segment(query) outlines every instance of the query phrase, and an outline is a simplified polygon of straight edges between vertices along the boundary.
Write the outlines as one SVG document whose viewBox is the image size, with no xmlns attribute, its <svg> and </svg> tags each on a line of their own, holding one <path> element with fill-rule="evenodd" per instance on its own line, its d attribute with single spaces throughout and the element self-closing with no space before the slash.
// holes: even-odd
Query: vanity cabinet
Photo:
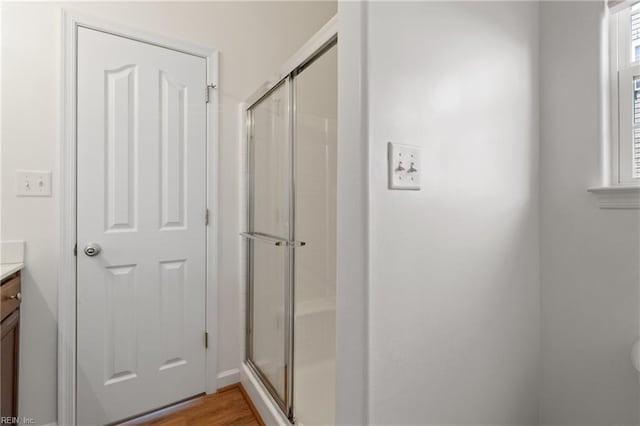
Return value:
<svg viewBox="0 0 640 426">
<path fill-rule="evenodd" d="M 0 332 L 1 336 L 0 349 L 0 377 L 1 381 L 0 398 L 0 417 L 18 417 L 18 381 L 19 359 L 19 338 L 20 316 L 21 292 L 20 272 L 17 272 L 1 280 L 0 289 Z"/>
</svg>

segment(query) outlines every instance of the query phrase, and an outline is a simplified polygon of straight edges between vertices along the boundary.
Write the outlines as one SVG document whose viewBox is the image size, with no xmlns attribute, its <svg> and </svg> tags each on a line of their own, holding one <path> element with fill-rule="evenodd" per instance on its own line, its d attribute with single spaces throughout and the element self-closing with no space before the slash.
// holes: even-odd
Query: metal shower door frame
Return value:
<svg viewBox="0 0 640 426">
<path fill-rule="evenodd" d="M 240 234 L 245 238 L 246 262 L 246 285 L 245 362 L 260 381 L 283 412 L 291 422 L 295 423 L 293 390 L 294 384 L 295 296 L 295 249 L 302 247 L 306 244 L 295 239 L 295 212 L 296 201 L 295 197 L 296 151 L 295 135 L 296 125 L 296 76 L 338 43 L 337 32 L 312 53 L 299 62 L 295 67 L 282 78 L 262 87 L 250 97 L 244 112 L 246 127 L 246 158 L 247 182 L 246 217 L 247 231 Z M 287 144 L 289 148 L 289 240 L 253 233 L 253 200 L 254 192 L 253 177 L 254 154 L 252 147 L 254 132 L 253 110 L 258 104 L 284 84 L 288 95 L 288 113 L 289 123 L 287 137 Z M 285 376 L 284 399 L 280 398 L 275 388 L 252 359 L 253 351 L 252 337 L 253 331 L 253 277 L 252 264 L 253 254 L 252 245 L 255 239 L 288 249 L 286 268 L 285 291 Z"/>
<path fill-rule="evenodd" d="M 293 265 L 292 258 L 294 245 L 291 232 L 293 224 L 292 216 L 293 204 L 289 194 L 289 234 L 287 239 L 255 233 L 253 221 L 254 211 L 253 207 L 254 187 L 254 180 L 253 167 L 255 159 L 253 150 L 254 130 L 253 109 L 275 91 L 284 85 L 289 96 L 289 104 L 286 112 L 290 120 L 292 115 L 291 94 L 291 77 L 287 76 L 275 84 L 254 102 L 245 109 L 245 116 L 247 127 L 246 155 L 248 177 L 247 182 L 247 232 L 240 234 L 245 238 L 246 250 L 246 271 L 247 283 L 245 345 L 245 361 L 289 419 L 293 420 L 293 394 L 292 390 L 293 376 L 293 280 L 291 272 Z M 252 266 L 254 242 L 261 242 L 284 248 L 289 252 L 286 256 L 285 281 L 285 365 L 284 398 L 281 398 L 277 391 L 266 376 L 252 359 L 253 355 L 253 271 Z M 291 132 L 291 122 L 287 131 L 287 145 L 289 148 L 293 144 Z M 292 176 L 289 172 L 289 192 L 292 184 Z"/>
</svg>

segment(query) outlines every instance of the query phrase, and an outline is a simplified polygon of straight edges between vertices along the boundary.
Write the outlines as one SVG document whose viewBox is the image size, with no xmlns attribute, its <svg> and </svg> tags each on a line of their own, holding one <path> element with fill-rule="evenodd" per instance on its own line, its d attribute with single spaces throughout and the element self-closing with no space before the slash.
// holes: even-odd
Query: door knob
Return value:
<svg viewBox="0 0 640 426">
<path fill-rule="evenodd" d="M 95 243 L 90 243 L 86 245 L 84 249 L 84 253 L 88 256 L 93 257 L 97 255 L 101 252 L 101 248 L 99 244 Z"/>
</svg>

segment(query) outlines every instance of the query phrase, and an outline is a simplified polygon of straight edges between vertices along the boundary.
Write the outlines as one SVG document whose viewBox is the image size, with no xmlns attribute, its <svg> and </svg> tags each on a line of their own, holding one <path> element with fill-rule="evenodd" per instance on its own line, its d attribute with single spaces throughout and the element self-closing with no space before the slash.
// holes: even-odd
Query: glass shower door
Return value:
<svg viewBox="0 0 640 426">
<path fill-rule="evenodd" d="M 335 375 L 336 253 L 337 169 L 337 44 L 332 45 L 297 72 L 293 78 L 295 111 L 294 122 L 294 157 L 295 207 L 294 224 L 295 238 L 306 243 L 304 249 L 296 251 L 294 259 L 295 305 L 294 314 L 294 357 L 295 361 L 294 380 L 295 417 L 303 424 L 328 425 L 335 424 Z"/>
<path fill-rule="evenodd" d="M 294 417 L 304 424 L 333 424 L 335 399 L 335 336 L 337 137 L 337 40 L 333 39 L 323 46 L 247 109 L 248 131 L 248 222 L 246 236 L 247 262 L 247 308 L 246 363 L 293 423 Z"/>
<path fill-rule="evenodd" d="M 290 256 L 288 244 L 290 233 L 290 178 L 291 154 L 288 81 L 284 81 L 248 110 L 250 124 L 248 166 L 249 173 L 248 226 L 245 234 L 248 254 L 247 271 L 248 276 L 247 355 L 248 363 L 260 377 L 284 412 L 290 413 L 290 349 L 291 327 Z"/>
</svg>

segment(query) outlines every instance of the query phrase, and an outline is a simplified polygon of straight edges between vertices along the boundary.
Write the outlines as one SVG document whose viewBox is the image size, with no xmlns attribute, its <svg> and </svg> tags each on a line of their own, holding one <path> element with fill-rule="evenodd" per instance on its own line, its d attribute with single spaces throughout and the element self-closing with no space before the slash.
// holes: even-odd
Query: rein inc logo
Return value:
<svg viewBox="0 0 640 426">
<path fill-rule="evenodd" d="M 28 417 L 10 417 L 2 416 L 4 417 L 0 417 L 0 424 L 11 424 L 16 425 L 20 424 L 25 425 L 31 425 L 36 424 L 36 422 L 34 418 Z"/>
</svg>

